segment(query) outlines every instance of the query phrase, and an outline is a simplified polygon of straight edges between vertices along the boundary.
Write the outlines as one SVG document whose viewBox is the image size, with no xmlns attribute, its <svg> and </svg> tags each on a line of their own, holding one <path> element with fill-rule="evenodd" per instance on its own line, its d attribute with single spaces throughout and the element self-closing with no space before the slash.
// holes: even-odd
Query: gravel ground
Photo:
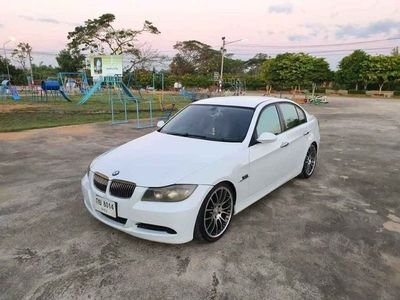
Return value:
<svg viewBox="0 0 400 300">
<path fill-rule="evenodd" d="M 329 105 L 304 106 L 319 118 L 322 138 L 319 160 L 315 175 L 308 180 L 294 179 L 236 216 L 229 230 L 221 240 L 212 244 L 203 244 L 196 241 L 181 245 L 167 245 L 141 240 L 110 228 L 91 217 L 84 207 L 80 190 L 80 179 L 91 159 L 111 147 L 121 144 L 151 131 L 133 129 L 133 123 L 125 125 L 94 124 L 0 134 L 0 299 L 11 299 L 221 299 L 400 299 L 400 100 L 346 98 L 329 98 Z"/>
</svg>

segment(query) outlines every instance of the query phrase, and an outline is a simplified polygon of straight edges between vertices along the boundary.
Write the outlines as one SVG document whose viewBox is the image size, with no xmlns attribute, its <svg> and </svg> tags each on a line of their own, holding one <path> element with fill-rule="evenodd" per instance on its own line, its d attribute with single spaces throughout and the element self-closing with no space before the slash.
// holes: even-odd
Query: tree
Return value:
<svg viewBox="0 0 400 300">
<path fill-rule="evenodd" d="M 391 55 L 394 56 L 400 56 L 399 47 L 397 46 L 393 48 L 391 52 Z"/>
<path fill-rule="evenodd" d="M 143 47 L 137 54 L 136 56 L 129 56 L 129 67 L 125 70 L 130 73 L 132 69 L 144 69 L 149 70 L 155 66 L 153 65 L 162 65 L 168 58 L 168 57 L 164 55 L 160 55 L 157 50 L 152 49 L 149 47 Z"/>
<path fill-rule="evenodd" d="M 15 49 L 13 50 L 12 54 L 11 54 L 13 58 L 21 67 L 25 72 L 27 70 L 26 65 L 27 59 L 30 66 L 31 68 L 31 64 L 33 60 L 31 56 L 32 48 L 29 44 L 30 43 L 19 43 Z"/>
<path fill-rule="evenodd" d="M 336 78 L 337 82 L 348 85 L 353 85 L 357 91 L 358 89 L 359 83 L 363 82 L 363 76 L 364 66 L 365 62 L 369 60 L 369 55 L 362 50 L 355 50 L 353 53 L 345 57 L 341 60 L 339 64 L 339 68 L 336 74 Z"/>
<path fill-rule="evenodd" d="M 245 62 L 239 59 L 233 59 L 232 56 L 234 55 L 230 54 L 225 54 L 224 61 L 224 73 L 229 74 L 236 74 L 238 75 L 244 72 L 245 65 Z M 220 67 L 220 61 L 219 64 L 216 65 L 219 67 Z M 221 59 L 222 58 L 219 58 L 219 62 Z"/>
<path fill-rule="evenodd" d="M 68 44 L 68 48 L 74 53 L 108 54 L 115 55 L 123 54 L 128 57 L 131 64 L 130 69 L 138 61 L 143 62 L 148 56 L 137 44 L 139 36 L 144 33 L 156 34 L 160 34 L 160 32 L 152 22 L 146 20 L 141 28 L 137 30 L 129 29 L 116 29 L 112 24 L 115 20 L 115 16 L 112 14 L 104 14 L 99 17 L 94 19 L 89 19 L 81 26 L 76 27 L 74 31 L 68 33 L 67 39 L 71 41 Z"/>
<path fill-rule="evenodd" d="M 32 84 L 34 79 L 33 76 L 33 70 L 32 65 L 33 59 L 31 55 L 32 49 L 32 47 L 28 44 L 30 43 L 19 43 L 12 53 L 12 57 L 20 64 L 22 69 L 25 73 L 27 70 L 26 65 L 26 61 L 28 61 L 30 73 L 30 78 L 28 79 Z"/>
<path fill-rule="evenodd" d="M 77 72 L 83 68 L 84 68 L 85 64 L 85 55 L 84 55 L 79 52 L 68 49 L 64 49 L 60 51 L 56 57 L 57 62 L 61 71 L 66 72 Z"/>
<path fill-rule="evenodd" d="M 260 70 L 259 75 L 268 83 L 272 82 L 271 81 L 271 77 L 270 79 L 271 74 L 270 69 L 271 65 L 273 62 L 274 58 L 269 58 L 263 62 L 260 68 Z"/>
<path fill-rule="evenodd" d="M 170 69 L 172 74 L 180 75 L 193 73 L 200 74 L 210 74 L 208 73 L 219 71 L 221 64 L 221 52 L 214 49 L 209 45 L 196 40 L 189 40 L 187 41 L 178 42 L 173 46 L 178 52 L 174 57 L 170 65 Z M 243 71 L 244 63 L 243 61 L 236 59 L 232 59 L 232 54 L 225 54 L 224 65 L 224 73 L 239 73 Z"/>
<path fill-rule="evenodd" d="M 400 76 L 400 56 L 391 56 L 379 55 L 370 57 L 369 61 L 364 63 L 364 69 L 366 73 L 365 77 L 370 81 L 378 83 L 379 87 L 379 91 L 381 92 L 383 87 L 385 83 L 392 81 L 399 80 Z"/>
<path fill-rule="evenodd" d="M 309 71 L 307 75 L 307 80 L 312 83 L 316 85 L 319 85 L 325 82 L 331 81 L 333 78 L 333 72 L 330 70 L 329 65 L 325 60 L 324 58 L 317 58 L 309 55 L 308 60 L 309 58 L 310 67 Z"/>
<path fill-rule="evenodd" d="M 178 75 L 191 74 L 195 72 L 195 68 L 194 64 L 187 60 L 180 54 L 179 53 L 174 56 L 170 65 L 170 70 L 172 74 Z"/>
<path fill-rule="evenodd" d="M 263 77 L 267 82 L 280 88 L 301 88 L 301 86 L 309 86 L 319 84 L 331 80 L 332 73 L 329 69 L 328 63 L 322 58 L 317 58 L 307 54 L 301 53 L 286 53 L 277 55 L 274 59 L 267 60 L 262 66 L 262 71 Z"/>
<path fill-rule="evenodd" d="M 8 78 L 5 76 L 7 73 L 7 64 L 9 70 L 10 76 L 13 83 L 14 84 L 26 84 L 26 75 L 25 75 L 23 70 L 21 69 L 16 68 L 15 66 L 10 63 L 10 60 L 0 56 L 0 75 L 5 78 Z"/>
<path fill-rule="evenodd" d="M 210 45 L 194 40 L 189 40 L 187 41 L 178 42 L 173 46 L 178 52 L 174 57 L 171 63 L 170 67 L 172 74 L 180 75 L 192 73 L 203 74 L 209 73 L 213 71 L 217 71 L 221 55 L 219 51 L 212 49 Z"/>
<path fill-rule="evenodd" d="M 260 74 L 263 63 L 269 59 L 270 58 L 267 54 L 261 53 L 257 53 L 254 57 L 244 62 L 245 72 L 248 74 L 254 75 L 258 75 Z"/>
<path fill-rule="evenodd" d="M 47 79 L 50 77 L 58 78 L 57 77 L 57 72 L 58 72 L 57 68 L 54 67 L 50 65 L 46 65 L 42 63 L 44 62 L 40 62 L 39 65 L 33 64 L 32 63 L 32 68 L 34 75 L 36 79 L 41 80 Z"/>
<path fill-rule="evenodd" d="M 115 16 L 112 14 L 102 14 L 99 18 L 85 21 L 85 25 L 76 27 L 74 31 L 68 33 L 67 39 L 71 41 L 68 44 L 68 48 L 79 51 L 89 51 L 90 53 L 103 54 L 107 52 L 111 54 L 137 53 L 138 49 L 133 43 L 137 42 L 137 37 L 144 32 L 148 32 L 152 34 L 159 34 L 160 32 L 152 23 L 146 20 L 144 23 L 142 28 L 138 30 L 126 29 L 115 29 L 112 24 L 115 20 Z"/>
</svg>

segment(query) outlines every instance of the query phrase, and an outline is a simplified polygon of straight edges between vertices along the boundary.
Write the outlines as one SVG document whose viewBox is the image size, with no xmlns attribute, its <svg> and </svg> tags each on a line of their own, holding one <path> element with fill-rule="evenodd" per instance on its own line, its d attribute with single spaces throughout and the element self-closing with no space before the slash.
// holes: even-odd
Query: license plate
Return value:
<svg viewBox="0 0 400 300">
<path fill-rule="evenodd" d="M 115 202 L 104 199 L 105 198 L 96 197 L 95 202 L 95 208 L 96 210 L 105 214 L 112 217 L 116 218 L 117 214 L 116 213 L 116 204 Z"/>
</svg>

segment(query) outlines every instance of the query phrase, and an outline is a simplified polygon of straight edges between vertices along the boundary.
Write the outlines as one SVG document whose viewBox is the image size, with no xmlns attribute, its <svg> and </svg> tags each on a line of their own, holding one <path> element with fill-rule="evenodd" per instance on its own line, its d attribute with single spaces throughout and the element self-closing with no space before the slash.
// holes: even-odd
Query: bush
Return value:
<svg viewBox="0 0 400 300">
<path fill-rule="evenodd" d="M 400 90 L 396 90 L 398 91 L 394 91 L 394 96 L 400 96 Z"/>
<path fill-rule="evenodd" d="M 366 93 L 366 91 L 364 90 L 358 90 L 350 89 L 352 90 L 348 90 L 348 94 L 359 95 L 365 95 Z"/>
</svg>

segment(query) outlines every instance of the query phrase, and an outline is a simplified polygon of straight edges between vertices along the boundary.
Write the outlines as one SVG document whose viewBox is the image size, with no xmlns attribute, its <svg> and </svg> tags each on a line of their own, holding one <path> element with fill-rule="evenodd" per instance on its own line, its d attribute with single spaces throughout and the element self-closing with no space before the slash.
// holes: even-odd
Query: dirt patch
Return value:
<svg viewBox="0 0 400 300">
<path fill-rule="evenodd" d="M 0 113 L 6 113 L 14 111 L 32 109 L 33 107 L 36 111 L 37 108 L 45 107 L 48 105 L 42 104 L 38 105 L 38 104 L 4 104 L 0 105 Z"/>
<path fill-rule="evenodd" d="M 385 229 L 391 231 L 395 232 L 400 233 L 400 224 L 392 221 L 388 221 L 389 222 L 385 222 L 383 225 Z"/>
<path fill-rule="evenodd" d="M 400 223 L 400 218 L 392 214 L 389 214 L 387 217 L 391 220 L 395 222 Z"/>
<path fill-rule="evenodd" d="M 382 257 L 384 258 L 385 263 L 389 266 L 390 266 L 398 272 L 400 272 L 400 258 L 384 253 L 382 253 Z"/>
<path fill-rule="evenodd" d="M 77 136 L 88 135 L 94 131 L 94 124 L 85 124 L 81 125 L 75 125 L 55 127 L 52 128 L 36 129 L 19 132 L 8 132 L 0 133 L 0 140 L 6 141 L 19 140 L 23 140 L 32 138 L 41 135 L 54 136 L 54 135 Z"/>
</svg>

